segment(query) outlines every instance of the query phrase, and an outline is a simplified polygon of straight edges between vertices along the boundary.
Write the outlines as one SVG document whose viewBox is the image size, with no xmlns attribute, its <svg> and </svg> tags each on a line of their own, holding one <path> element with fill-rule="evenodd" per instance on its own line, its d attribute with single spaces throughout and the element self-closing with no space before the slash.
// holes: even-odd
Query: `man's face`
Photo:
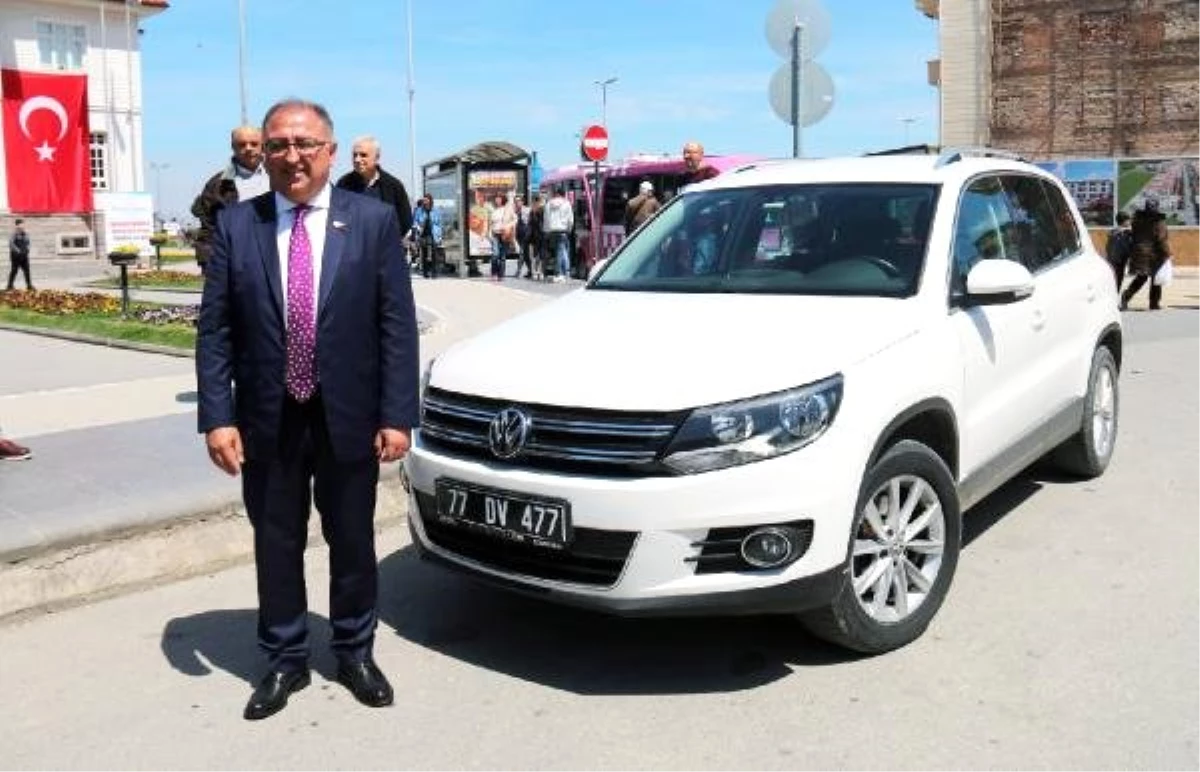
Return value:
<svg viewBox="0 0 1200 772">
<path fill-rule="evenodd" d="M 378 150 L 369 143 L 361 142 L 353 145 L 352 152 L 352 162 L 354 170 L 365 180 L 369 181 L 374 178 L 377 170 L 379 157 Z"/>
<path fill-rule="evenodd" d="M 291 106 L 278 110 L 265 127 L 266 166 L 272 189 L 295 203 L 306 203 L 327 184 L 336 154 L 336 145 L 329 129 L 315 111 L 298 106 Z M 310 146 L 302 149 L 300 145 Z"/>
<path fill-rule="evenodd" d="M 703 157 L 703 149 L 698 145 L 694 143 L 689 143 L 684 146 L 682 153 L 685 164 L 688 169 L 694 171 L 700 167 Z"/>
<path fill-rule="evenodd" d="M 245 128 L 234 131 L 231 139 L 232 149 L 239 164 L 248 169 L 256 169 L 263 160 L 262 147 L 262 135 L 258 129 Z"/>
</svg>

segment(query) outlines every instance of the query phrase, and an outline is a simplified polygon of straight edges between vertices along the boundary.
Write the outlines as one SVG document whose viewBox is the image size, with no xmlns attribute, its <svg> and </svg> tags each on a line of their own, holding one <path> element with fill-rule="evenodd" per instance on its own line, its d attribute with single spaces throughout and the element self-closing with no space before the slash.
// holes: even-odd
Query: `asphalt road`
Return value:
<svg viewBox="0 0 1200 772">
<path fill-rule="evenodd" d="M 383 606 L 376 656 L 396 687 L 398 704 L 382 711 L 362 708 L 333 679 L 333 661 L 322 651 L 326 600 L 323 550 L 310 550 L 310 589 L 317 642 L 316 678 L 284 712 L 262 723 L 243 722 L 240 712 L 261 664 L 254 647 L 254 579 L 248 565 L 0 627 L 0 768 L 216 769 L 221 768 L 621 769 L 842 768 L 1197 769 L 1198 761 L 1198 378 L 1197 312 L 1177 310 L 1153 314 L 1128 313 L 1120 434 L 1114 463 L 1103 478 L 1083 483 L 1026 473 L 968 515 L 964 551 L 949 599 L 925 637 L 903 650 L 875 658 L 855 658 L 808 637 L 788 619 L 624 620 L 550 606 L 486 589 L 416 560 L 404 531 L 391 528 L 381 538 Z"/>
</svg>

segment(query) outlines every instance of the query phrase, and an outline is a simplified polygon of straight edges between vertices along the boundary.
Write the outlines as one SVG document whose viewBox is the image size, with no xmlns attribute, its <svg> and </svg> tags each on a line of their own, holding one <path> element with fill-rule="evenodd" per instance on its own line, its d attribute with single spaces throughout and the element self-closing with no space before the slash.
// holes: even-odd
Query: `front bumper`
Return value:
<svg viewBox="0 0 1200 772">
<path fill-rule="evenodd" d="M 415 544 L 423 556 L 511 590 L 567 604 L 625 614 L 721 614 L 794 612 L 826 604 L 835 592 L 845 559 L 861 475 L 856 448 L 842 446 L 843 437 L 832 431 L 813 446 L 774 459 L 692 476 L 616 479 L 519 469 L 492 462 L 454 457 L 424 445 L 419 438 L 404 465 L 410 488 L 410 526 Z M 476 534 L 467 535 L 433 517 L 435 481 L 440 478 L 570 502 L 580 556 L 497 542 Z M 697 572 L 696 559 L 710 530 L 806 521 L 812 522 L 812 538 L 801 558 L 781 569 Z M 582 574 L 565 564 L 572 561 L 581 565 Z M 589 573 L 602 562 L 600 574 Z"/>
</svg>

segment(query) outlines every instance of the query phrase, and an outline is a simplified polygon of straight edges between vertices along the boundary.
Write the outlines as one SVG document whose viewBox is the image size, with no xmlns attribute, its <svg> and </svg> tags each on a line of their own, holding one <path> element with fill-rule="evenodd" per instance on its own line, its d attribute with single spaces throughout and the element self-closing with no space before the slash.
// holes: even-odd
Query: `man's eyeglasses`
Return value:
<svg viewBox="0 0 1200 772">
<path fill-rule="evenodd" d="M 262 144 L 267 155 L 281 157 L 286 155 L 289 149 L 294 147 L 299 155 L 310 158 L 315 156 L 322 148 L 331 142 L 309 138 L 301 138 L 295 140 L 269 139 Z"/>
</svg>

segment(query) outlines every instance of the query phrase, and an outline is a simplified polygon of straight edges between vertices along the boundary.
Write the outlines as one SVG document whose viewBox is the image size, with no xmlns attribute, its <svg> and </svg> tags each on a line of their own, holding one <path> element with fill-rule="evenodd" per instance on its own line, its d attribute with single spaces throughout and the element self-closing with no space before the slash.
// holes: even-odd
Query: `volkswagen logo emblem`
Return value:
<svg viewBox="0 0 1200 772">
<path fill-rule="evenodd" d="M 506 408 L 498 413 L 491 421 L 488 434 L 490 449 L 496 457 L 504 459 L 512 458 L 521 452 L 526 443 L 531 425 L 530 417 L 524 412 L 515 408 Z"/>
</svg>

